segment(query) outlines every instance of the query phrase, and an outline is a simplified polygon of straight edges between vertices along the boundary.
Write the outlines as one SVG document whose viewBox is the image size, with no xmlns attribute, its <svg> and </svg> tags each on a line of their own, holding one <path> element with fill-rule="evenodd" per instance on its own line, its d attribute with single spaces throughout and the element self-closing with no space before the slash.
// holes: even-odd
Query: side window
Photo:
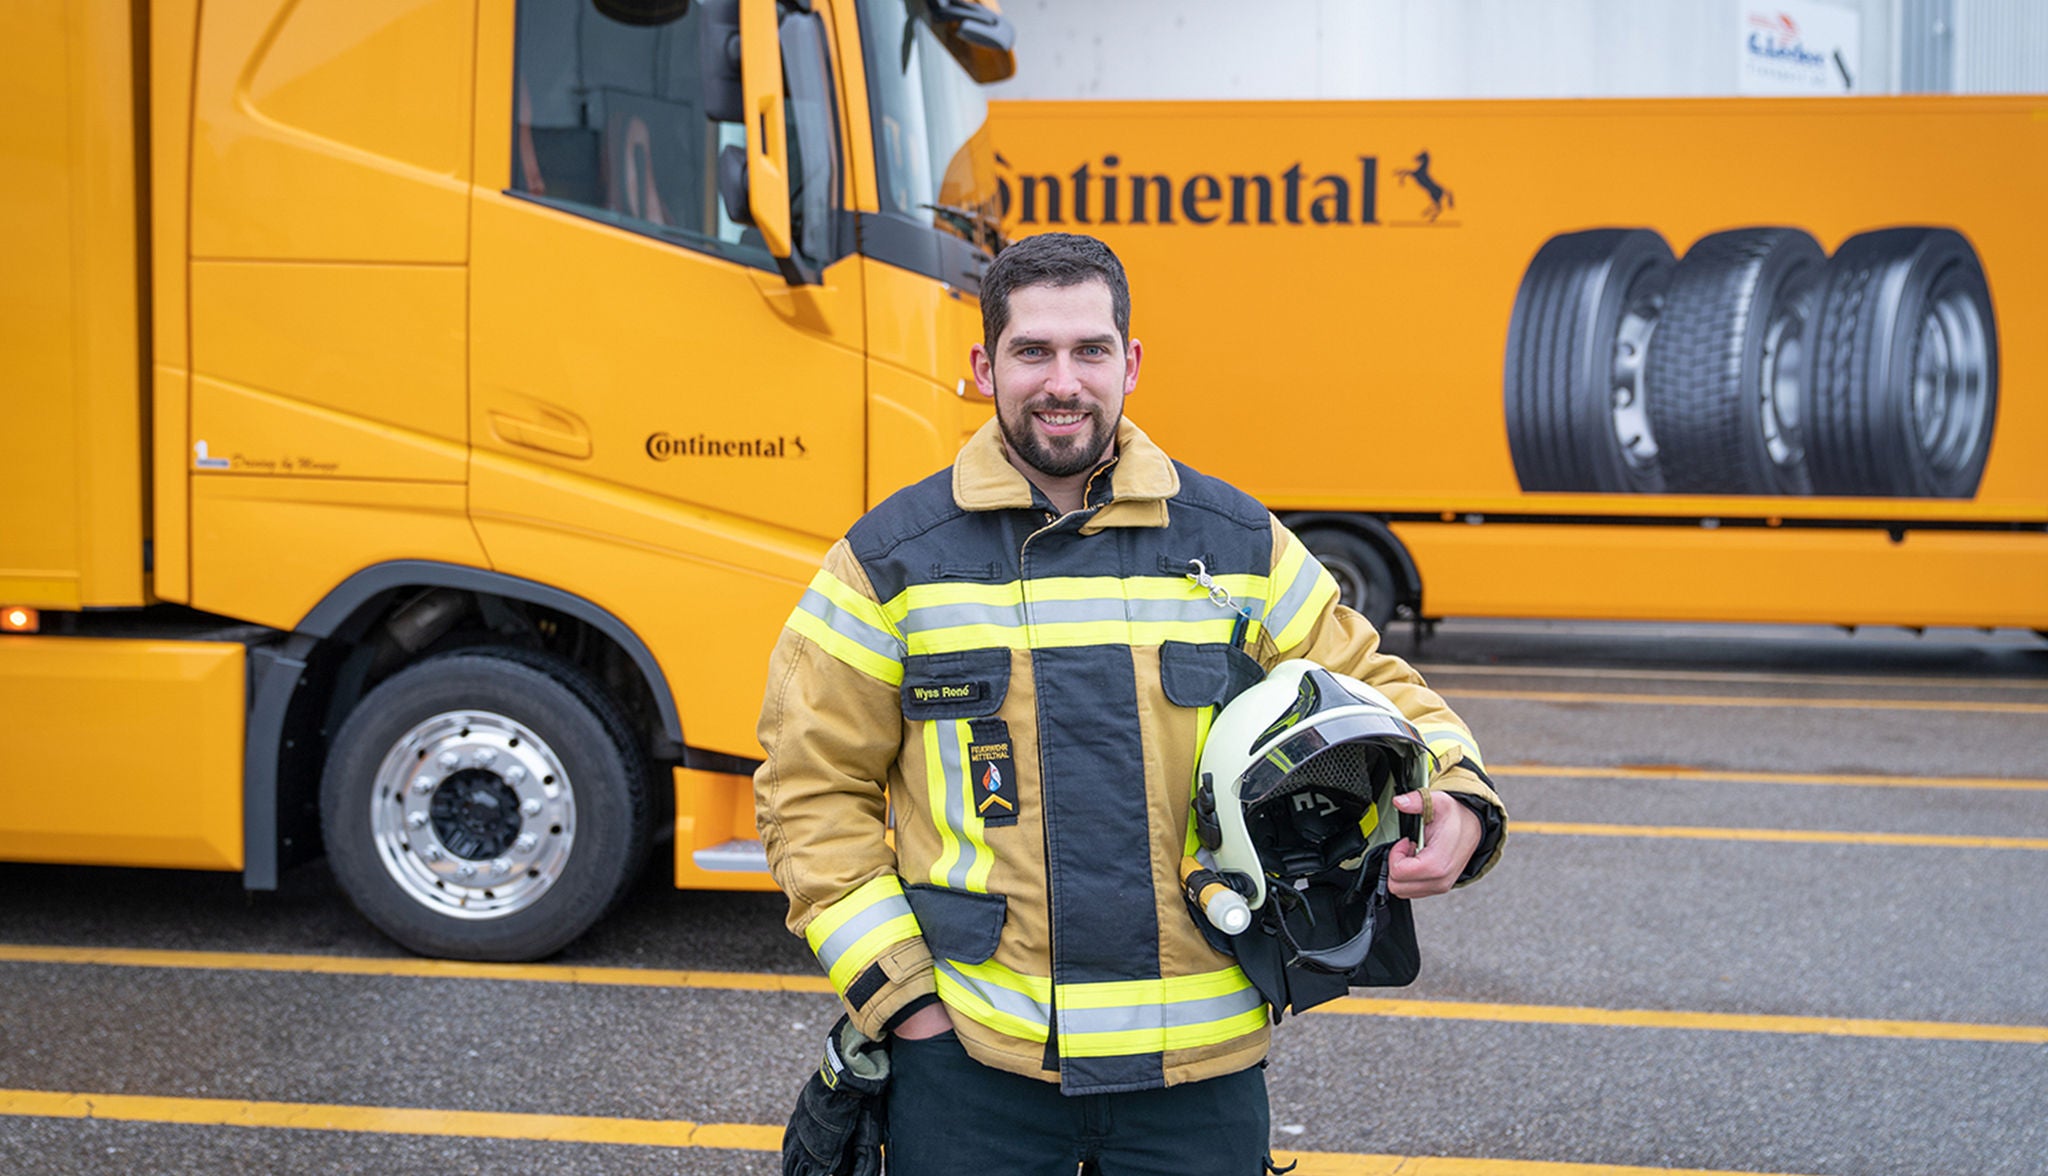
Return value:
<svg viewBox="0 0 2048 1176">
<path fill-rule="evenodd" d="M 604 14 L 592 0 L 518 0 L 512 191 L 606 223 L 749 264 L 773 267 L 755 229 L 729 215 L 719 187 L 719 157 L 728 147 L 744 151 L 744 128 L 706 116 L 702 83 L 706 4 L 690 4 L 682 17 L 651 25 L 624 23 Z M 815 17 L 792 15 L 782 20 L 794 238 L 808 258 L 821 264 L 834 258 L 832 227 L 838 200 L 836 117 L 830 103 L 829 68 L 823 38 Z M 819 159 L 797 159 L 799 138 Z"/>
</svg>

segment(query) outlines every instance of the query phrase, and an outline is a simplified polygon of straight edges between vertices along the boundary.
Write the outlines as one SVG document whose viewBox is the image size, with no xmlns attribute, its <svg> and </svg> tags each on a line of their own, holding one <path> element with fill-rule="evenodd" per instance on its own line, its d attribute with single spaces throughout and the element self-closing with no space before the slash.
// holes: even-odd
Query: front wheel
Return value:
<svg viewBox="0 0 2048 1176">
<path fill-rule="evenodd" d="M 578 669 L 540 655 L 507 649 L 436 656 L 393 675 L 364 697 L 335 736 L 321 785 L 322 823 L 328 857 L 339 884 L 366 918 L 405 947 L 425 955 L 474 960 L 527 960 L 549 955 L 572 941 L 608 910 L 634 878 L 648 851 L 648 767 L 616 705 Z"/>
<path fill-rule="evenodd" d="M 1392 565 L 1378 548 L 1352 531 L 1339 527 L 1313 527 L 1300 532 L 1299 539 L 1332 576 L 1339 588 L 1339 601 L 1367 618 L 1374 628 L 1383 632 L 1392 620 L 1397 604 L 1397 585 Z"/>
</svg>

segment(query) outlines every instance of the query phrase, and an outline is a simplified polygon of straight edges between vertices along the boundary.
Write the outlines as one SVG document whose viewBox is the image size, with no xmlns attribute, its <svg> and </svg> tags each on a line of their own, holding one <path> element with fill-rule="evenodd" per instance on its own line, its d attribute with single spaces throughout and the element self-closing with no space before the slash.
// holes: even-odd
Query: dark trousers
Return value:
<svg viewBox="0 0 2048 1176">
<path fill-rule="evenodd" d="M 1269 1109 L 1263 1069 L 1256 1066 L 1240 1073 L 1163 1089 L 1065 1097 L 1055 1084 L 992 1069 L 970 1059 L 955 1035 L 949 1032 L 927 1040 L 891 1040 L 892 1069 L 887 1098 L 888 1141 L 885 1151 L 887 1176 L 1073 1176 L 1081 1163 L 1093 1163 L 1102 1176 L 1261 1176 L 1269 1145 Z"/>
</svg>

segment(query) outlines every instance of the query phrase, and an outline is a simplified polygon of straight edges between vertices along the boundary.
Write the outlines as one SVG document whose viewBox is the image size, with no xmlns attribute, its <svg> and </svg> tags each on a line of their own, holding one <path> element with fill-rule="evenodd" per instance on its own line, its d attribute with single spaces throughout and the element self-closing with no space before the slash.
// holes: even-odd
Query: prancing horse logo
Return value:
<svg viewBox="0 0 2048 1176">
<path fill-rule="evenodd" d="M 1401 184 L 1412 178 L 1432 198 L 1430 208 L 1424 213 L 1425 219 L 1434 223 L 1446 207 L 1455 208 L 1454 197 L 1450 190 L 1438 183 L 1429 173 L 1431 156 L 1425 149 L 1415 157 L 1417 166 L 1411 169 L 1397 169 L 1395 173 Z"/>
</svg>

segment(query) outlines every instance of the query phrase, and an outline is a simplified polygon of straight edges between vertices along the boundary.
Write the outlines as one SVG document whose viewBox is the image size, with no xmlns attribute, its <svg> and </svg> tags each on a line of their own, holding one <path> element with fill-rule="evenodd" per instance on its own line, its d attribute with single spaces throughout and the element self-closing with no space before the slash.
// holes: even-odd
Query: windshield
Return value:
<svg viewBox="0 0 2048 1176">
<path fill-rule="evenodd" d="M 987 103 L 981 91 L 926 24 L 924 0 L 860 0 L 859 6 L 874 124 L 881 209 L 886 214 L 950 232 L 993 253 L 995 246 L 995 181 L 993 154 L 986 127 Z"/>
</svg>

